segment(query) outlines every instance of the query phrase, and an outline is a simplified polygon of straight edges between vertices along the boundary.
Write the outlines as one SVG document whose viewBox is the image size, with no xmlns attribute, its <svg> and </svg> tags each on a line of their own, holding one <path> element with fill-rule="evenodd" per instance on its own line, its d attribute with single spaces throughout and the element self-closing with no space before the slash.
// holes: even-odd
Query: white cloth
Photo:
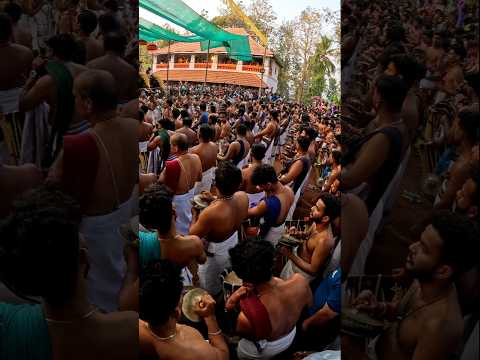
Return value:
<svg viewBox="0 0 480 360">
<path fill-rule="evenodd" d="M 147 171 L 150 173 L 158 174 L 160 173 L 161 159 L 161 151 L 158 147 L 150 151 L 148 161 L 147 167 Z"/>
<path fill-rule="evenodd" d="M 173 198 L 173 202 L 175 205 L 177 217 L 176 220 L 176 229 L 178 234 L 187 235 L 189 232 L 189 228 L 191 223 L 192 217 L 191 211 L 192 207 L 192 202 L 194 195 L 194 187 L 187 192 L 187 193 L 179 195 L 175 195 Z"/>
<path fill-rule="evenodd" d="M 368 343 L 366 354 L 368 359 L 371 360 L 377 360 L 378 358 L 376 352 L 376 345 L 380 335 L 377 336 Z"/>
<path fill-rule="evenodd" d="M 45 148 L 48 142 L 51 130 L 51 127 L 49 123 L 49 107 L 47 103 L 42 103 L 33 110 L 26 113 L 22 136 L 22 141 L 20 157 L 20 163 L 24 164 L 27 163 L 34 163 L 36 166 L 41 167 Z"/>
<path fill-rule="evenodd" d="M 195 184 L 194 193 L 196 195 L 200 194 L 203 191 L 210 191 L 215 174 L 216 167 L 213 167 L 203 172 L 201 181 Z"/>
<path fill-rule="evenodd" d="M 187 267 L 183 267 L 181 271 L 181 275 L 183 279 L 183 285 L 184 287 L 193 286 L 193 283 L 192 279 L 193 277 L 190 271 Z"/>
<path fill-rule="evenodd" d="M 316 353 L 314 353 L 304 358 L 303 360 L 341 360 L 341 351 L 327 350 L 324 351 Z"/>
<path fill-rule="evenodd" d="M 248 153 L 247 156 L 246 156 L 236 165 L 238 169 L 242 170 L 244 166 L 248 164 Z"/>
<path fill-rule="evenodd" d="M 261 340 L 257 342 L 262 350 L 260 354 L 257 349 L 257 348 L 253 342 L 249 340 L 245 339 L 241 339 L 238 344 L 237 351 L 237 355 L 239 360 L 254 359 L 260 359 L 265 360 L 270 359 L 281 353 L 289 348 L 293 341 L 295 337 L 296 333 L 296 327 L 293 327 L 292 331 L 283 337 L 274 341 Z"/>
<path fill-rule="evenodd" d="M 20 95 L 24 87 L 20 87 L 7 90 L 0 90 L 0 113 L 5 114 L 9 114 L 18 112 L 19 101 Z"/>
<path fill-rule="evenodd" d="M 284 280 L 288 280 L 293 274 L 298 273 L 305 277 L 306 280 L 310 281 L 314 279 L 315 278 L 311 275 L 305 272 L 294 264 L 292 260 L 289 259 L 287 263 L 285 265 L 280 275 L 280 277 Z M 297 247 L 293 249 L 293 254 L 298 257 L 298 247 Z"/>
<path fill-rule="evenodd" d="M 208 291 L 213 296 L 221 292 L 222 288 L 222 284 L 220 276 L 223 271 L 230 266 L 230 258 L 228 252 L 228 250 L 234 247 L 238 242 L 238 232 L 236 231 L 228 239 L 220 243 L 214 243 L 210 242 L 207 251 L 215 255 L 213 257 L 208 255 L 205 264 L 200 264 L 198 268 L 198 272 L 200 287 Z"/>
<path fill-rule="evenodd" d="M 261 200 L 265 197 L 265 193 L 263 190 L 262 192 L 250 194 L 251 193 L 247 193 L 247 194 L 249 201 L 249 208 L 251 208 L 256 207 Z"/>
<path fill-rule="evenodd" d="M 147 152 L 148 151 L 147 146 L 148 148 L 148 144 L 149 142 L 147 141 L 143 141 L 145 142 L 139 142 L 139 151 L 140 153 L 145 152 Z"/>
<path fill-rule="evenodd" d="M 128 222 L 132 216 L 133 207 L 138 198 L 134 192 L 130 199 L 120 205 L 118 209 L 111 213 L 105 215 L 95 216 L 87 216 L 83 217 L 80 228 L 80 231 L 84 236 L 88 246 L 89 258 L 91 267 L 88 276 L 88 295 L 89 301 L 107 312 L 116 311 L 118 308 L 118 295 L 123 282 L 126 269 L 123 252 L 124 248 L 125 240 L 120 232 L 120 226 Z"/>
<path fill-rule="evenodd" d="M 271 227 L 270 229 L 264 238 L 264 240 L 269 241 L 273 246 L 277 245 L 282 235 L 284 234 L 285 230 L 285 224 L 283 224 L 276 227 Z"/>
</svg>

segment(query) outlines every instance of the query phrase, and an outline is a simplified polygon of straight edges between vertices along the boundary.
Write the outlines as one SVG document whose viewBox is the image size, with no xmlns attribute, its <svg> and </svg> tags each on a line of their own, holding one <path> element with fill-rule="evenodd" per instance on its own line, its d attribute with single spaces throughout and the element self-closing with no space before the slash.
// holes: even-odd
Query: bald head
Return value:
<svg viewBox="0 0 480 360">
<path fill-rule="evenodd" d="M 187 151 L 188 149 L 188 139 L 186 135 L 184 134 L 178 133 L 176 133 L 172 135 L 171 139 L 171 143 L 172 145 L 177 147 L 179 151 Z"/>
<path fill-rule="evenodd" d="M 118 100 L 115 81 L 113 77 L 109 72 L 102 70 L 88 70 L 83 72 L 75 79 L 74 90 L 76 95 L 91 100 L 94 111 L 108 111 L 116 109 Z"/>
</svg>

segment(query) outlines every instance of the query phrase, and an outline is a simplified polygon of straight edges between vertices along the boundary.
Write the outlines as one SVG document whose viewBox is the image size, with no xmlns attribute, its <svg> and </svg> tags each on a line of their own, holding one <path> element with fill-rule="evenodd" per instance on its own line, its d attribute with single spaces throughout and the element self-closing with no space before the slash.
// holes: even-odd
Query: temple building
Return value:
<svg viewBox="0 0 480 360">
<path fill-rule="evenodd" d="M 252 62 L 235 61 L 229 58 L 225 47 L 210 49 L 207 62 L 207 51 L 202 51 L 199 42 L 193 43 L 173 42 L 168 46 L 149 51 L 153 58 L 152 70 L 154 74 L 164 81 L 182 81 L 221 84 L 234 84 L 245 87 L 270 89 L 274 94 L 277 90 L 278 83 L 279 63 L 272 52 L 261 45 L 250 35 L 249 41 L 252 57 Z M 226 28 L 225 30 L 232 33 L 243 35 L 249 35 L 244 28 Z"/>
</svg>

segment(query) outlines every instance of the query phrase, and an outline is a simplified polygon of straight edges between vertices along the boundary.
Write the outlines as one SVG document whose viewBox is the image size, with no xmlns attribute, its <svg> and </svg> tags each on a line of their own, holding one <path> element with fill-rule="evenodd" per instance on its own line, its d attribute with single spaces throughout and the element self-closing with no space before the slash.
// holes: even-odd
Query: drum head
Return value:
<svg viewBox="0 0 480 360">
<path fill-rule="evenodd" d="M 203 296 L 209 293 L 203 289 L 199 288 L 193 288 L 186 293 L 183 298 L 182 307 L 182 311 L 187 319 L 193 322 L 200 322 L 200 317 L 196 314 L 194 310 L 196 306 L 199 302 Z"/>
</svg>

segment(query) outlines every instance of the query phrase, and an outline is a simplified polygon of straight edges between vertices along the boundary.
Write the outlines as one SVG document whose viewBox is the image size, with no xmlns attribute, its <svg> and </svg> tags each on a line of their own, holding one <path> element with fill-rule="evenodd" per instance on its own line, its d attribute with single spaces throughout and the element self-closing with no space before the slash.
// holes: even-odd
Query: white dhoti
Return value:
<svg viewBox="0 0 480 360">
<path fill-rule="evenodd" d="M 302 275 L 303 276 L 304 276 L 307 281 L 311 281 L 315 277 L 305 272 L 301 269 L 289 259 L 287 263 L 285 265 L 280 275 L 280 278 L 284 280 L 288 280 L 292 276 L 297 273 Z M 293 255 L 298 256 L 297 252 L 298 248 L 299 247 L 297 247 L 293 249 Z"/>
<path fill-rule="evenodd" d="M 196 183 L 195 186 L 194 194 L 197 195 L 201 193 L 203 191 L 210 191 L 215 174 L 215 171 L 216 167 L 213 167 L 203 172 L 201 181 Z"/>
<path fill-rule="evenodd" d="M 285 230 L 285 224 L 281 224 L 276 227 L 271 227 L 267 234 L 264 238 L 264 240 L 269 241 L 273 246 L 277 245 L 282 235 L 284 234 Z"/>
<path fill-rule="evenodd" d="M 221 292 L 222 288 L 222 284 L 220 276 L 225 269 L 230 266 L 230 259 L 228 251 L 238 243 L 238 233 L 237 231 L 228 239 L 220 243 L 214 243 L 210 242 L 207 251 L 215 255 L 213 256 L 207 256 L 207 261 L 203 264 L 199 265 L 198 272 L 200 287 L 208 291 L 213 296 Z"/>
<path fill-rule="evenodd" d="M 193 286 L 193 280 L 192 282 L 193 277 L 192 273 L 190 271 L 187 267 L 183 267 L 181 271 L 181 275 L 183 279 L 183 285 L 184 287 Z"/>
<path fill-rule="evenodd" d="M 296 327 L 294 327 L 290 333 L 281 338 L 271 342 L 264 340 L 257 341 L 258 346 L 261 350 L 261 352 L 258 351 L 255 343 L 249 340 L 245 339 L 241 339 L 238 344 L 237 351 L 237 355 L 239 360 L 250 359 L 270 359 L 278 355 L 288 349 L 292 343 L 295 337 L 296 333 Z"/>
<path fill-rule="evenodd" d="M 378 358 L 376 352 L 376 344 L 380 336 L 379 334 L 378 336 L 371 340 L 368 345 L 367 348 L 366 354 L 368 359 L 371 360 L 377 360 Z"/>
<path fill-rule="evenodd" d="M 250 194 L 251 193 L 247 193 L 247 194 L 249 201 L 249 208 L 251 208 L 256 207 L 259 203 L 265 196 L 265 192 L 262 191 L 262 192 Z"/>
<path fill-rule="evenodd" d="M 179 195 L 175 195 L 173 198 L 173 202 L 175 205 L 177 217 L 176 220 L 176 229 L 178 234 L 185 235 L 189 234 L 189 228 L 191 223 L 192 217 L 191 211 L 192 207 L 192 203 L 191 202 L 194 196 L 194 187 L 187 192 L 187 193 Z"/>
<path fill-rule="evenodd" d="M 23 87 L 20 87 L 7 90 L 0 90 L 0 113 L 5 114 L 9 114 L 18 112 L 19 103 L 19 99 L 21 94 L 23 90 Z"/>
<path fill-rule="evenodd" d="M 22 136 L 22 141 L 20 157 L 20 163 L 34 163 L 36 166 L 41 167 L 46 145 L 50 136 L 51 128 L 49 121 L 49 107 L 47 103 L 42 103 L 31 111 L 26 113 Z"/>
<path fill-rule="evenodd" d="M 88 276 L 88 298 L 91 303 L 108 312 L 115 311 L 118 309 L 118 295 L 123 282 L 126 269 L 123 252 L 125 243 L 125 240 L 120 232 L 120 226 L 128 222 L 132 216 L 132 210 L 137 196 L 131 196 L 129 200 L 120 205 L 118 209 L 109 214 L 97 216 L 89 216 L 83 217 L 80 228 L 80 232 L 84 235 L 88 246 L 89 258 L 91 267 Z"/>
</svg>

